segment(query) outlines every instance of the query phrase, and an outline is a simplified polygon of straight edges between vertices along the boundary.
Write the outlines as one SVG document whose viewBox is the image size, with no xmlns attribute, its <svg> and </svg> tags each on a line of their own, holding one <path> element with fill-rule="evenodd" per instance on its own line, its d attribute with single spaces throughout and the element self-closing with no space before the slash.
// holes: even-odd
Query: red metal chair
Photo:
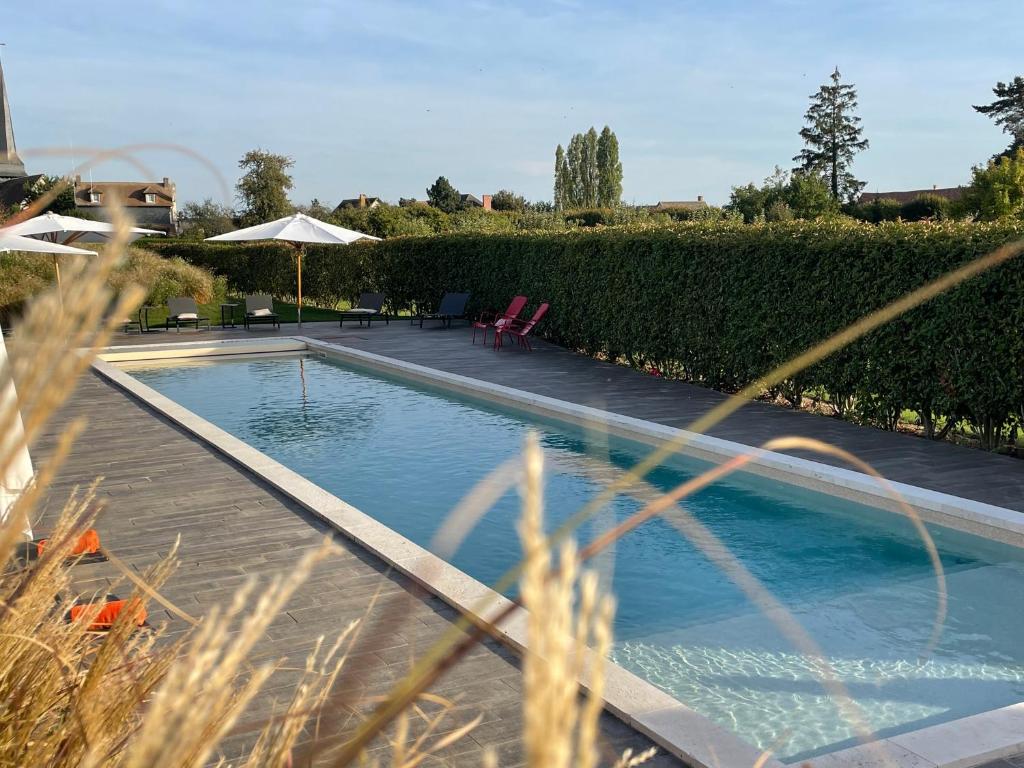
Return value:
<svg viewBox="0 0 1024 768">
<path fill-rule="evenodd" d="M 528 351 L 532 351 L 528 336 L 533 329 L 544 316 L 549 308 L 549 303 L 542 303 L 537 309 L 529 321 L 518 320 L 514 319 L 500 326 L 495 325 L 495 339 L 494 346 L 496 350 L 501 348 L 503 335 L 507 335 L 516 339 L 520 346 L 525 347 Z"/>
<path fill-rule="evenodd" d="M 499 315 L 493 312 L 481 314 L 477 321 L 473 322 L 473 336 L 472 343 L 475 344 L 475 337 L 477 329 L 483 329 L 483 343 L 486 344 L 486 339 L 488 328 L 496 328 L 506 325 L 510 322 L 517 319 L 527 303 L 527 297 L 519 295 L 514 297 L 510 304 L 504 313 Z"/>
</svg>

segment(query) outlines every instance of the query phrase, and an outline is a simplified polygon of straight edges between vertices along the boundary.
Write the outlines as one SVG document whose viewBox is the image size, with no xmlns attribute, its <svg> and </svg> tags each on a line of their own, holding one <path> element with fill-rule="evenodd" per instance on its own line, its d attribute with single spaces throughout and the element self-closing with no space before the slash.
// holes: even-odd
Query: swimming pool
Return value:
<svg viewBox="0 0 1024 768">
<path fill-rule="evenodd" d="M 1024 700 L 1024 653 L 1018 642 L 1024 623 L 1017 608 L 1024 577 L 1022 550 L 932 525 L 948 575 L 950 615 L 938 650 L 925 661 L 918 658 L 930 632 L 937 597 L 929 561 L 910 524 L 893 514 L 746 474 L 699 493 L 686 504 L 798 618 L 818 642 L 881 736 L 902 732 Z M 606 480 L 647 453 L 644 446 L 393 380 L 312 357 L 123 366 L 135 377 L 424 546 L 453 506 L 490 467 L 517 453 L 527 428 L 537 427 L 547 456 L 547 516 L 553 526 L 591 499 Z M 726 578 L 668 524 L 654 520 L 619 543 L 614 554 L 596 564 L 619 599 L 613 659 L 748 740 L 792 760 L 846 746 L 852 734 L 804 661 Z M 514 528 L 519 500 L 511 493 L 500 501 L 451 560 L 456 566 L 490 584 L 520 556 Z M 652 486 L 667 490 L 707 466 L 678 457 L 649 475 Z M 622 497 L 579 533 L 583 541 L 639 508 L 640 500 Z"/>
</svg>

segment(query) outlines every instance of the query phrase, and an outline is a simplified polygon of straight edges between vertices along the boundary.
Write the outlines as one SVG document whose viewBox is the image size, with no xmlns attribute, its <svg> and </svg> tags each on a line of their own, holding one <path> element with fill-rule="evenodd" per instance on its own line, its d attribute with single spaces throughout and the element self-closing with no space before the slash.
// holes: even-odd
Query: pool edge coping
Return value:
<svg viewBox="0 0 1024 768">
<path fill-rule="evenodd" d="M 468 598 L 487 595 L 494 612 L 506 598 L 296 473 L 181 406 L 106 361 L 103 352 L 92 368 L 103 376 L 235 461 L 450 605 L 472 617 L 478 615 Z M 866 768 L 885 765 L 894 768 L 967 768 L 1024 751 L 1024 722 L 1024 701 L 791 763 L 816 768 Z M 604 708 L 672 754 L 697 766 L 750 766 L 762 752 L 730 730 L 716 724 L 636 675 L 608 660 Z M 294 335 L 277 342 L 300 342 L 305 348 L 410 378 L 579 424 L 597 423 L 626 438 L 662 442 L 686 430 L 528 392 L 309 337 Z M 894 481 L 890 484 L 929 521 L 1018 546 L 1024 545 L 1024 513 Z M 885 498 L 878 484 L 862 473 L 774 452 L 763 452 L 755 463 L 768 466 L 768 476 L 785 475 L 832 488 L 847 489 L 877 508 Z M 688 432 L 685 453 L 705 454 L 717 461 L 752 451 L 751 445 Z M 163 355 L 129 358 L 140 361 L 172 357 L 199 357 L 192 351 L 201 341 L 146 345 L 146 351 L 166 350 Z M 521 612 L 505 627 L 497 629 L 501 640 L 518 652 L 527 646 Z M 396 539 L 407 551 L 393 559 L 363 538 L 377 534 Z M 260 341 L 224 340 L 215 342 L 224 355 L 230 346 L 251 348 Z M 723 756 L 722 746 L 741 751 L 742 761 L 733 763 Z M 937 743 L 957 756 L 952 759 L 927 747 Z M 782 768 L 785 764 L 771 758 L 760 764 L 766 768 Z M 350 515 L 350 523 L 333 519 L 338 513 Z M 1009 537 L 992 536 L 993 532 L 1010 533 Z M 410 558 L 408 548 L 422 552 Z"/>
<path fill-rule="evenodd" d="M 110 383 L 129 394 L 321 519 L 347 538 L 471 619 L 491 624 L 488 619 L 510 604 L 509 600 L 464 572 L 270 457 L 151 388 L 101 357 L 92 363 L 92 369 Z M 671 754 L 696 768 L 755 765 L 763 752 L 733 732 L 711 721 L 660 689 L 613 662 L 606 659 L 603 698 L 606 710 Z M 525 609 L 520 610 L 491 634 L 520 655 L 528 646 Z M 771 758 L 758 764 L 764 768 L 784 768 L 784 764 Z M 580 687 L 589 692 L 589 676 L 586 671 L 579 678 Z M 588 659 L 584 664 L 585 670 L 593 663 Z"/>
</svg>

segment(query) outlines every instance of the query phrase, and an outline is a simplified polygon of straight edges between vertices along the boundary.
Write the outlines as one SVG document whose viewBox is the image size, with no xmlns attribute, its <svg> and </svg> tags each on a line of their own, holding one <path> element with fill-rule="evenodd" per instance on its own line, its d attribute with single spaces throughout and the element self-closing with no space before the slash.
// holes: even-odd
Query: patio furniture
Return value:
<svg viewBox="0 0 1024 768">
<path fill-rule="evenodd" d="M 442 321 L 442 327 L 451 328 L 453 319 L 465 319 L 466 306 L 470 297 L 470 293 L 445 293 L 436 312 L 419 314 L 414 318 L 419 320 L 419 325 L 421 329 L 425 319 L 438 319 Z"/>
<path fill-rule="evenodd" d="M 513 320 L 501 327 L 495 326 L 495 339 L 494 346 L 496 350 L 502 348 L 502 337 L 506 335 L 515 338 L 521 347 L 525 347 L 529 351 L 533 351 L 528 336 L 536 325 L 544 316 L 549 308 L 549 304 L 545 302 L 538 307 L 529 321 Z"/>
<path fill-rule="evenodd" d="M 271 295 L 253 295 L 245 297 L 245 314 L 243 320 L 245 329 L 248 330 L 252 324 L 267 323 L 273 324 L 275 328 L 280 328 L 279 316 L 273 311 L 273 301 Z"/>
<path fill-rule="evenodd" d="M 361 327 L 364 319 L 367 323 L 367 327 L 371 327 L 371 322 L 373 317 L 383 318 L 389 326 L 389 318 L 382 311 L 385 300 L 385 295 L 380 293 L 362 293 L 356 306 L 342 312 L 339 318 L 339 327 L 343 327 L 344 319 L 358 319 Z"/>
<path fill-rule="evenodd" d="M 233 329 L 236 328 L 235 310 L 240 304 L 229 302 L 219 304 L 221 321 L 220 322 L 222 330 L 229 327 Z M 230 327 L 228 324 L 230 321 Z"/>
<path fill-rule="evenodd" d="M 178 333 L 182 325 L 193 325 L 198 332 L 201 323 L 205 323 L 207 330 L 210 330 L 209 318 L 199 316 L 197 304 L 192 297 L 176 297 L 168 299 L 168 317 L 165 321 L 165 329 L 169 329 L 173 322 Z"/>
<path fill-rule="evenodd" d="M 514 297 L 505 312 L 500 315 L 494 311 L 481 313 L 480 318 L 472 323 L 473 329 L 472 343 L 475 344 L 476 333 L 478 329 L 483 329 L 483 344 L 486 344 L 487 331 L 491 328 L 495 328 L 517 318 L 524 308 L 528 300 L 525 296 L 520 295 Z"/>
</svg>

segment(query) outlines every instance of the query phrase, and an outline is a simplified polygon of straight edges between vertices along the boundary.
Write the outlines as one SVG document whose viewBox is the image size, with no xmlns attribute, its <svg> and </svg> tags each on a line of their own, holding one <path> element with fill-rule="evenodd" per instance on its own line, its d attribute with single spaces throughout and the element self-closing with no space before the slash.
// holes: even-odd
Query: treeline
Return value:
<svg viewBox="0 0 1024 768">
<path fill-rule="evenodd" d="M 690 223 L 669 228 L 584 230 L 570 232 L 399 238 L 344 250 L 310 248 L 305 274 L 307 296 L 327 304 L 373 289 L 387 293 L 395 308 L 434 303 L 445 290 L 471 290 L 475 309 L 504 306 L 514 292 L 553 303 L 542 332 L 560 344 L 727 392 L 736 391 L 823 338 L 924 283 L 1003 244 L 1024 237 L 1024 223 L 963 224 L 860 223 L 826 221 L 755 225 Z M 994 448 L 1020 427 L 1024 409 L 1024 335 L 1013 330 L 1024 326 L 1024 262 L 1018 259 L 961 285 L 784 382 L 769 393 L 799 406 L 811 395 L 841 416 L 895 430 L 904 411 L 916 412 L 924 436 L 938 437 L 965 424 L 985 447 Z M 292 261 L 283 247 L 271 245 L 220 246 L 172 241 L 150 247 L 223 273 L 237 290 L 288 295 L 294 280 Z"/>
</svg>

